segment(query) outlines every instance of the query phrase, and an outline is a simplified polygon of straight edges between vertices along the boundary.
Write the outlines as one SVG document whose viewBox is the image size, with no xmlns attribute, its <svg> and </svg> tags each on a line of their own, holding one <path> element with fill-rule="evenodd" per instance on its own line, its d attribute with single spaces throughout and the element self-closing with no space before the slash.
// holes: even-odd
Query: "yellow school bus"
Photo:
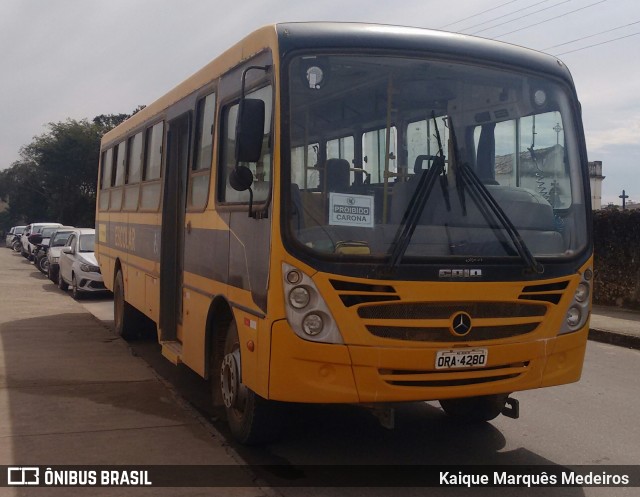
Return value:
<svg viewBox="0 0 640 497">
<path fill-rule="evenodd" d="M 438 400 L 447 414 L 464 420 L 487 421 L 501 414 L 517 418 L 518 404 L 511 392 L 575 382 L 581 374 L 587 338 L 593 280 L 591 214 L 587 158 L 579 104 L 570 73 L 560 60 L 542 53 L 481 38 L 415 28 L 347 23 L 291 23 L 269 26 L 252 33 L 168 93 L 104 136 L 102 141 L 96 219 L 96 252 L 107 287 L 114 292 L 115 328 L 123 338 L 137 334 L 142 318 L 155 322 L 163 355 L 210 380 L 214 403 L 224 408 L 232 434 L 242 443 L 266 442 L 278 432 L 287 403 L 348 403 L 373 407 L 389 425 L 393 406 L 400 402 Z"/>
</svg>

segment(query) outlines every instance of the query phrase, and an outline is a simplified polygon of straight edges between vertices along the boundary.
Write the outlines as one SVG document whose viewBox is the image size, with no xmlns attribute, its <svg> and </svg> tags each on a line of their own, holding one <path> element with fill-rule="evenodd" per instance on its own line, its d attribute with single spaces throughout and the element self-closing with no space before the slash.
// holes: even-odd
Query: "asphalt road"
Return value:
<svg viewBox="0 0 640 497">
<path fill-rule="evenodd" d="M 640 400 L 638 394 L 638 379 L 640 375 L 640 351 L 589 341 L 582 381 L 570 385 L 513 394 L 520 402 L 520 419 L 516 420 L 500 417 L 492 422 L 478 426 L 461 426 L 450 421 L 435 403 L 422 403 L 403 406 L 396 412 L 396 429 L 383 429 L 368 411 L 353 406 L 291 406 L 288 428 L 280 442 L 264 448 L 246 448 L 230 443 L 247 463 L 300 466 L 325 464 L 346 467 L 350 465 L 453 465 L 502 464 L 567 466 L 574 465 L 640 465 Z M 218 421 L 210 406 L 208 384 L 184 366 L 173 366 L 161 356 L 159 346 L 151 340 L 129 342 L 133 353 L 141 357 L 224 435 L 228 433 L 223 422 Z M 411 496 L 496 495 L 496 489 L 422 488 L 367 487 L 345 488 L 306 488 L 288 487 L 277 489 L 284 496 Z M 548 496 L 638 496 L 638 488 L 592 488 L 572 487 L 537 489 L 506 488 L 497 490 L 501 496 L 543 495 Z M 93 297 L 82 302 L 83 306 L 106 324 L 112 324 L 112 303 L 109 298 Z M 42 276 L 43 292 L 59 291 Z M 32 277 L 41 278 L 34 268 Z M 260 475 L 269 482 L 269 473 Z"/>
</svg>

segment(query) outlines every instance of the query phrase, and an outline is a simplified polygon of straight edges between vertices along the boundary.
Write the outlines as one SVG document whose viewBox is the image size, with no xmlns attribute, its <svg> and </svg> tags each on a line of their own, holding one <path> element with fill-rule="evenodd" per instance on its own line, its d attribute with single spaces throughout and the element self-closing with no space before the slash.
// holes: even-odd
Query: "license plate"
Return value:
<svg viewBox="0 0 640 497">
<path fill-rule="evenodd" d="M 442 350 L 437 352 L 435 364 L 436 369 L 474 368 L 483 367 L 487 365 L 488 350 L 484 348 L 478 348 L 476 349 L 458 349 Z"/>
</svg>

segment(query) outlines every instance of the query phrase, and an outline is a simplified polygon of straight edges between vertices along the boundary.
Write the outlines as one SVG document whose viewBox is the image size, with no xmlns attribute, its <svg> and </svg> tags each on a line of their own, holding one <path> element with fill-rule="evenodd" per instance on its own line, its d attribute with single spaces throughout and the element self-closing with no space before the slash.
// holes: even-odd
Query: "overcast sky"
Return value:
<svg viewBox="0 0 640 497">
<path fill-rule="evenodd" d="M 362 0 L 240 0 L 236 2 L 207 0 L 0 0 L 0 170 L 17 161 L 20 148 L 45 131 L 47 123 L 114 113 L 128 113 L 141 104 L 149 104 L 257 27 L 276 22 L 321 20 L 371 22 L 444 29 L 501 40 L 558 55 L 571 69 L 582 105 L 589 160 L 603 161 L 603 204 L 620 202 L 618 196 L 624 188 L 632 200 L 640 203 L 640 1 L 634 0 L 417 0 L 384 1 Z"/>
</svg>

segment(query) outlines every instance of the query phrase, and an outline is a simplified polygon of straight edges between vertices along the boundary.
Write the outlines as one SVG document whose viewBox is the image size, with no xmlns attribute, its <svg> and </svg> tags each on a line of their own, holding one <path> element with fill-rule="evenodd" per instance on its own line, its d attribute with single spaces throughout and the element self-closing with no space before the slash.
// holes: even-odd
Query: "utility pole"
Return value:
<svg viewBox="0 0 640 497">
<path fill-rule="evenodd" d="M 625 190 L 623 190 L 621 195 L 618 197 L 622 199 L 622 210 L 624 211 L 626 208 L 626 199 L 630 197 L 627 194 L 626 196 Z"/>
</svg>

